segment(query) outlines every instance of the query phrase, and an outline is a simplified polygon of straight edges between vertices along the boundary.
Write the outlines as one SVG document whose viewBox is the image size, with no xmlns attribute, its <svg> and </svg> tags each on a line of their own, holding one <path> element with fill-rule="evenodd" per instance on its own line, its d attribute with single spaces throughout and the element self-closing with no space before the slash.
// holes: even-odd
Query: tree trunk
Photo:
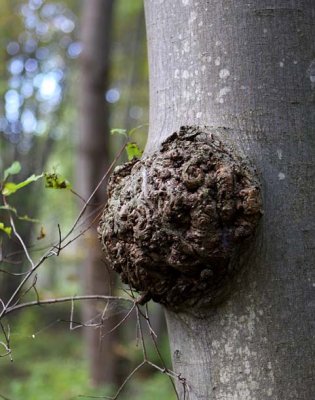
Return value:
<svg viewBox="0 0 315 400">
<path fill-rule="evenodd" d="M 80 129 L 78 175 L 80 193 L 84 199 L 88 198 L 108 168 L 109 162 L 109 111 L 104 99 L 109 77 L 109 57 L 111 41 L 111 25 L 114 0 L 86 0 L 84 4 L 82 26 L 82 40 L 84 48 L 81 61 L 80 92 L 80 119 L 81 125 Z M 107 295 L 111 293 L 111 274 L 102 261 L 102 256 L 96 230 L 98 208 L 105 200 L 105 184 L 91 200 L 92 205 L 88 207 L 87 212 L 89 216 L 87 223 L 91 223 L 95 219 L 93 226 L 84 236 L 84 241 L 82 245 L 86 252 L 83 277 L 86 293 Z M 96 385 L 107 383 L 115 384 L 117 371 L 114 350 L 114 335 L 103 335 L 108 329 L 109 324 L 105 321 L 101 329 L 87 328 L 86 336 L 90 368 L 91 380 Z M 94 323 L 101 320 L 95 317 L 103 311 L 98 306 L 97 302 L 91 302 L 84 305 L 84 320 Z"/>
<path fill-rule="evenodd" d="M 310 400 L 315 397 L 314 360 L 313 292 L 315 283 L 312 266 L 315 255 L 315 111 L 314 107 L 315 71 L 315 23 L 315 3 L 311 0 L 300 1 L 268 0 L 194 1 L 146 0 L 145 4 L 150 70 L 150 129 L 146 154 L 157 150 L 162 141 L 182 125 L 207 125 L 224 140 L 230 140 L 238 152 L 244 154 L 256 167 L 263 187 L 264 213 L 251 255 L 244 272 L 235 283 L 228 299 L 219 306 L 210 308 L 203 318 L 186 313 L 166 312 L 175 371 L 187 379 L 190 392 L 189 399 L 244 400 Z M 177 384 L 181 399 L 186 398 L 182 386 Z"/>
</svg>

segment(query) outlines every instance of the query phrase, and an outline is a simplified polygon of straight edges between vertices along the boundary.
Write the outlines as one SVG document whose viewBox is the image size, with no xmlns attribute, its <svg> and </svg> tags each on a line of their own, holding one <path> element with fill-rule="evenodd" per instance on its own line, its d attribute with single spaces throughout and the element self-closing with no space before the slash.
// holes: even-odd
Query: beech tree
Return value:
<svg viewBox="0 0 315 400">
<path fill-rule="evenodd" d="M 123 279 L 142 293 L 141 303 L 151 298 L 165 305 L 173 360 L 173 369 L 185 379 L 177 381 L 180 399 L 254 400 L 279 399 L 309 400 L 315 396 L 312 308 L 315 213 L 314 183 L 315 133 L 314 91 L 315 87 L 314 25 L 315 5 L 312 0 L 298 1 L 268 0 L 194 1 L 146 0 L 145 5 L 150 73 L 150 125 L 148 141 L 143 158 L 121 168 L 112 177 L 109 193 L 112 199 L 107 205 L 100 228 L 106 253 Z M 206 195 L 212 196 L 213 208 L 205 201 L 205 210 L 195 217 L 194 193 L 204 186 Z M 208 228 L 201 229 L 201 218 L 207 218 L 214 235 L 218 253 L 211 245 L 211 234 L 204 242 L 211 253 L 210 257 L 201 245 Z M 211 167 L 199 150 L 207 141 L 212 150 L 205 150 L 213 162 Z M 238 242 L 236 230 L 249 224 L 251 229 Z M 263 215 L 256 230 L 260 208 L 259 189 L 262 193 Z M 202 158 L 180 170 L 183 161 L 192 162 L 195 153 Z M 230 158 L 225 165 L 220 156 L 220 147 Z M 240 165 L 230 168 L 232 161 L 240 158 Z M 200 290 L 202 279 L 212 283 Z M 249 179 L 242 168 L 254 171 Z M 245 218 L 254 217 L 244 225 L 238 218 Z M 217 179 L 212 185 L 206 185 L 210 178 Z M 250 185 L 239 189 L 239 181 Z M 231 191 L 224 184 L 234 187 Z"/>
<path fill-rule="evenodd" d="M 174 368 L 186 378 L 191 388 L 191 399 L 312 399 L 315 393 L 313 356 L 314 342 L 312 295 L 314 288 L 314 268 L 315 200 L 314 196 L 315 124 L 314 93 L 315 72 L 314 43 L 315 26 L 314 21 L 315 5 L 313 1 L 215 1 L 195 2 L 191 0 L 155 2 L 147 0 L 145 4 L 150 68 L 150 130 L 146 154 L 156 151 L 162 141 L 181 125 L 207 125 L 224 140 L 225 135 L 233 144 L 256 167 L 262 185 L 264 213 L 251 254 L 247 256 L 245 272 L 236 280 L 228 298 L 217 307 L 210 307 L 203 319 L 188 312 L 178 313 L 167 311 L 167 316 Z"/>
</svg>

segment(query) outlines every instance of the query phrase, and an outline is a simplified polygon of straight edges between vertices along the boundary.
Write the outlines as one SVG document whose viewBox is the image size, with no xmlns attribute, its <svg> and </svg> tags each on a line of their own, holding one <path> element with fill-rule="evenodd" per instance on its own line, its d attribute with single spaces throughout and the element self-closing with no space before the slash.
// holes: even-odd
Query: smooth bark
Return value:
<svg viewBox="0 0 315 400">
<path fill-rule="evenodd" d="M 188 313 L 176 314 L 167 310 L 167 316 L 174 370 L 187 379 L 190 390 L 189 399 L 242 400 L 309 400 L 315 398 L 314 359 L 314 316 L 315 200 L 315 91 L 315 3 L 311 0 L 266 0 L 196 1 L 146 0 L 145 4 L 150 70 L 150 130 L 146 153 L 156 151 L 163 140 L 182 125 L 208 125 L 225 141 L 226 139 L 256 167 L 262 184 L 264 197 L 264 214 L 257 237 L 243 273 L 239 277 L 227 301 L 212 309 L 201 319 Z M 180 398 L 184 399 L 183 387 L 179 384 Z"/>
<path fill-rule="evenodd" d="M 109 111 L 105 101 L 105 93 L 108 85 L 111 36 L 111 25 L 114 0 L 86 0 L 83 4 L 82 32 L 83 52 L 81 60 L 80 89 L 80 126 L 78 176 L 81 197 L 88 199 L 109 166 Z M 85 293 L 92 294 L 107 295 L 111 294 L 111 274 L 103 262 L 96 229 L 98 221 L 97 215 L 105 199 L 105 184 L 93 198 L 87 210 L 88 219 L 87 223 L 93 223 L 92 228 L 85 234 L 83 246 L 86 252 L 84 264 L 83 278 Z M 114 335 L 105 335 L 111 326 L 105 320 L 102 327 L 97 329 L 90 328 L 86 329 L 86 336 L 91 379 L 94 384 L 114 383 L 117 379 L 116 357 L 114 351 Z M 99 323 L 103 307 L 96 301 L 85 303 L 83 308 L 84 320 L 88 323 Z"/>
</svg>

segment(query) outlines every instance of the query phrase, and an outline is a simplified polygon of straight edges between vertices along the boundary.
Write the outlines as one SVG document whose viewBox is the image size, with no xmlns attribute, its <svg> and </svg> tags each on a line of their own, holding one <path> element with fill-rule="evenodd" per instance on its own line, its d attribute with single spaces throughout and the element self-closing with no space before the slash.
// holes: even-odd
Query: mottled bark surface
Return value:
<svg viewBox="0 0 315 400">
<path fill-rule="evenodd" d="M 198 319 L 186 313 L 167 313 L 174 369 L 186 377 L 191 390 L 189 399 L 242 400 L 310 400 L 315 397 L 314 376 L 314 315 L 315 203 L 314 173 L 315 147 L 315 47 L 315 3 L 311 0 L 300 1 L 275 0 L 193 1 L 147 0 L 145 4 L 150 68 L 150 131 L 146 154 L 152 154 L 169 135 L 183 125 L 205 125 L 213 127 L 215 133 L 228 140 L 255 165 L 263 185 L 264 201 L 264 215 L 251 257 L 247 261 L 243 276 L 236 282 L 228 300 L 216 308 L 211 308 L 206 318 Z"/>
</svg>

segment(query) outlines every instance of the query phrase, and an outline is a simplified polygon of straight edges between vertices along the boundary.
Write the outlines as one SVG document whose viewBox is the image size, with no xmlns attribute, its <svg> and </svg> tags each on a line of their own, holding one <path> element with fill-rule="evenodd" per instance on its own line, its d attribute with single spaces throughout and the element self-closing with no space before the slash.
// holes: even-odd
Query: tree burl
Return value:
<svg viewBox="0 0 315 400">
<path fill-rule="evenodd" d="M 143 294 L 143 302 L 152 299 L 174 310 L 208 306 L 217 302 L 225 288 L 227 282 L 239 268 L 239 256 L 253 236 L 262 213 L 260 186 L 257 177 L 247 163 L 220 142 L 207 128 L 191 127 L 186 126 L 171 135 L 162 145 L 160 150 L 140 160 L 134 160 L 116 168 L 110 180 L 108 188 L 108 199 L 99 227 L 99 232 L 107 260 L 110 264 L 121 276 L 122 281 Z"/>
</svg>

